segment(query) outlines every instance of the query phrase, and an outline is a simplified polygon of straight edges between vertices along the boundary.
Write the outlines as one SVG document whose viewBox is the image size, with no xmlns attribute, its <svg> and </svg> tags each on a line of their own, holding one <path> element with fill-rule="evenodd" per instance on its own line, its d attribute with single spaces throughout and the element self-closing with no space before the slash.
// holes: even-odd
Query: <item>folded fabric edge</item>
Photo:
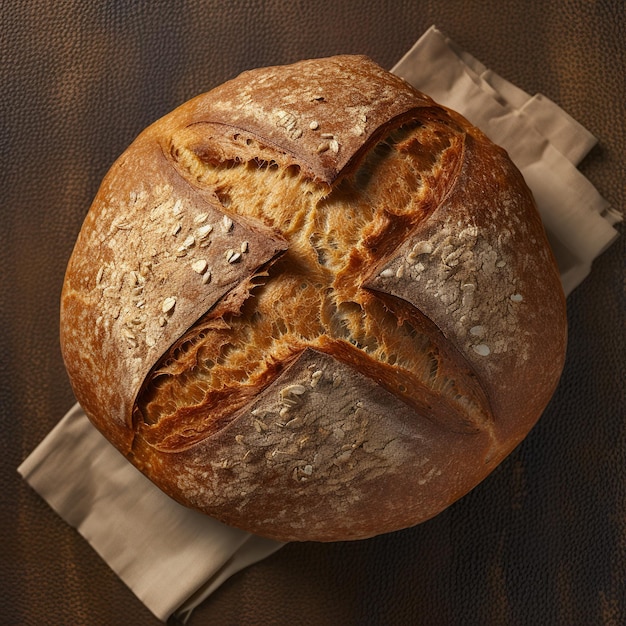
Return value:
<svg viewBox="0 0 626 626">
<path fill-rule="evenodd" d="M 90 423 L 80 405 L 76 403 L 20 465 L 17 471 L 51 509 L 80 535 L 135 596 L 163 623 L 181 606 L 187 606 L 189 597 L 197 597 L 195 606 L 213 592 L 232 574 L 278 550 L 284 544 L 255 536 L 238 529 L 229 527 L 172 501 L 120 455 Z M 102 464 L 87 463 L 78 483 L 72 483 L 72 469 L 65 461 L 74 449 L 79 451 L 78 458 L 103 458 L 107 468 L 107 486 L 102 493 L 92 493 L 88 485 L 102 484 L 98 471 L 102 472 Z M 184 534 L 177 533 L 178 543 L 165 542 L 160 533 L 134 536 L 132 528 L 144 528 L 145 520 L 160 520 L 156 526 L 184 529 Z M 142 496 L 131 501 L 145 503 L 135 508 L 120 496 L 110 494 L 127 492 L 122 487 L 132 483 Z M 174 573 L 181 570 L 181 559 L 200 551 L 199 558 L 191 556 L 191 576 L 180 578 Z M 151 543 L 152 549 L 133 555 L 127 552 L 143 541 Z M 162 555 L 162 562 L 150 565 L 155 552 Z M 80 495 L 76 502 L 68 495 L 77 490 Z M 76 487 L 58 489 L 54 485 L 59 483 Z M 121 544 L 113 539 L 123 532 Z M 145 575 L 154 566 L 153 577 Z M 90 496 L 94 504 L 88 504 Z"/>
<path fill-rule="evenodd" d="M 558 150 L 577 166 L 598 142 L 598 138 L 559 105 L 543 94 L 537 93 L 520 107 L 520 113 L 535 120 L 535 124 L 543 126 L 546 122 L 551 125 L 550 139 Z"/>
<path fill-rule="evenodd" d="M 75 403 L 72 407 L 53 427 L 41 441 L 20 464 L 17 469 L 20 476 L 30 484 L 29 478 L 36 470 L 38 466 L 46 460 L 46 456 L 43 452 L 47 442 L 52 440 L 57 436 L 60 431 L 64 430 L 69 422 L 77 418 L 82 411 L 79 404 Z"/>
<path fill-rule="evenodd" d="M 435 65 L 446 72 L 437 72 L 437 100 L 455 108 L 446 98 L 453 95 L 452 86 L 456 86 L 465 75 L 465 89 L 476 89 L 492 102 L 489 111 L 489 135 L 495 134 L 494 141 L 513 151 L 512 157 L 516 160 L 515 142 L 507 141 L 512 126 L 504 117 L 514 114 L 526 128 L 525 135 L 530 131 L 542 139 L 535 143 L 534 153 L 525 155 L 526 162 L 517 162 L 531 188 L 543 198 L 554 200 L 550 194 L 546 195 L 541 188 L 534 189 L 538 182 L 545 187 L 541 177 L 536 176 L 537 159 L 546 159 L 567 176 L 554 179 L 571 198 L 580 217 L 585 219 L 584 233 L 577 233 L 578 228 L 570 228 L 573 205 L 560 206 L 551 201 L 547 208 L 538 206 L 548 229 L 552 231 L 552 241 L 556 238 L 563 244 L 559 252 L 567 251 L 566 263 L 560 263 L 560 269 L 566 269 L 567 280 L 562 283 L 567 295 L 588 275 L 591 261 L 607 249 L 620 233 L 611 227 L 621 219 L 621 214 L 610 206 L 590 182 L 577 169 L 575 163 L 566 157 L 535 124 L 530 116 L 511 107 L 504 95 L 495 93 L 494 86 L 511 84 L 491 71 L 479 61 L 463 50 L 449 37 L 433 25 L 418 39 L 392 70 L 419 89 L 429 93 L 430 75 L 423 72 L 424 62 Z M 580 133 L 595 142 L 595 137 L 552 101 L 541 102 L 541 98 L 535 97 L 525 99 L 524 91 L 514 86 L 508 95 L 519 103 L 525 100 L 526 104 L 533 103 L 542 115 L 558 115 L 558 123 L 568 126 L 573 133 Z M 476 72 L 490 76 L 492 85 L 480 78 Z M 564 228 L 559 228 L 559 215 L 566 220 Z M 485 116 L 485 109 L 480 109 L 475 115 Z M 461 106 L 460 114 L 468 115 Z M 473 122 L 482 128 L 478 119 Z M 574 285 L 577 276 L 580 281 Z M 416 64 L 418 58 L 423 62 Z"/>
<path fill-rule="evenodd" d="M 612 206 L 607 206 L 601 214 L 609 223 L 613 226 L 624 221 L 624 216 L 622 212 L 618 209 Z"/>
<path fill-rule="evenodd" d="M 209 579 L 173 613 L 183 623 L 187 622 L 195 608 L 205 600 L 227 580 L 232 576 L 253 564 L 263 560 L 275 553 L 286 544 L 278 542 L 254 535 L 250 535 L 243 546 Z"/>
<path fill-rule="evenodd" d="M 518 86 L 501 76 L 467 51 L 462 49 L 450 36 L 433 24 L 415 43 L 412 47 L 391 70 L 395 73 L 406 64 L 425 42 L 436 39 L 453 53 L 466 74 L 477 86 L 495 100 L 500 106 L 525 116 L 531 124 L 536 125 L 537 130 L 551 142 L 555 148 L 576 166 L 598 141 L 596 137 L 559 105 L 542 94 L 531 95 Z"/>
</svg>

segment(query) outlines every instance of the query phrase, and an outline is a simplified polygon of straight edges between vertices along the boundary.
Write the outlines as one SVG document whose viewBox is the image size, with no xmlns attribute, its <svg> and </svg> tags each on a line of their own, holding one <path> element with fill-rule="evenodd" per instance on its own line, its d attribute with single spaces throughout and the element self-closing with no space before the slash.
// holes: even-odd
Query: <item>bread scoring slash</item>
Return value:
<svg viewBox="0 0 626 626">
<path fill-rule="evenodd" d="M 506 153 L 458 114 L 439 105 L 363 56 L 339 56 L 250 71 L 184 104 L 145 130 L 110 169 L 87 215 L 68 266 L 61 302 L 61 344 L 68 373 L 77 398 L 95 426 L 142 472 L 174 499 L 224 522 L 274 539 L 331 541 L 363 538 L 411 526 L 436 515 L 483 480 L 530 431 L 555 390 L 564 362 L 566 339 L 565 303 L 557 270 L 530 192 Z"/>
</svg>

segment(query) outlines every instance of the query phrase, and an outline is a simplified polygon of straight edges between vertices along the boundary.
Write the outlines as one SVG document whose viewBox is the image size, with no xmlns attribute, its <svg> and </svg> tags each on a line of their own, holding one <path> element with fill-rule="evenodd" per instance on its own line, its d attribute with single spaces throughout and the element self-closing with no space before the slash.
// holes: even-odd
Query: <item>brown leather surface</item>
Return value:
<svg viewBox="0 0 626 626">
<path fill-rule="evenodd" d="M 4 2 L 0 14 L 0 166 L 2 226 L 0 230 L 1 425 L 0 624 L 140 625 L 159 624 L 74 530 L 67 526 L 18 476 L 16 468 L 73 403 L 58 345 L 59 296 L 66 263 L 88 206 L 110 164 L 145 126 L 187 99 L 251 67 L 339 53 L 364 53 L 389 68 L 433 22 L 486 64 L 532 93 L 539 91 L 554 99 L 599 137 L 599 144 L 584 162 L 581 169 L 615 207 L 625 207 L 626 99 L 626 8 L 622 0 L 520 2 L 493 0 L 478 3 L 421 1 L 315 2 L 89 2 L 82 0 Z M 541 422 L 497 471 L 468 496 L 431 521 L 412 529 L 356 543 L 292 545 L 230 579 L 193 614 L 190 625 L 325 624 L 626 624 L 626 405 L 624 237 L 595 263 L 592 275 L 569 299 L 570 345 L 562 383 Z"/>
</svg>

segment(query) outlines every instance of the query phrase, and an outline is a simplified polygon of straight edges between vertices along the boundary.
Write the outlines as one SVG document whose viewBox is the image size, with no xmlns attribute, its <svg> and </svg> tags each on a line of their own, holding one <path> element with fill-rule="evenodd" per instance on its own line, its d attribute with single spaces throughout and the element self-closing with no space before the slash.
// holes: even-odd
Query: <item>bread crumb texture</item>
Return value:
<svg viewBox="0 0 626 626">
<path fill-rule="evenodd" d="M 311 180 L 296 166 L 256 159 L 215 164 L 177 146 L 177 155 L 188 175 L 217 196 L 222 206 L 232 215 L 260 222 L 286 239 L 288 248 L 252 289 L 240 309 L 216 307 L 178 341 L 152 373 L 138 403 L 142 421 L 150 425 L 174 423 L 171 441 L 176 447 L 193 434 L 190 424 L 197 419 L 197 436 L 202 437 L 219 418 L 219 404 L 231 415 L 307 347 L 327 352 L 351 363 L 398 395 L 423 408 L 422 393 L 442 395 L 459 414 L 479 421 L 487 419 L 476 391 L 451 375 L 441 363 L 443 356 L 432 333 L 425 331 L 417 313 L 400 320 L 393 306 L 362 286 L 379 258 L 388 257 L 446 193 L 446 177 L 438 175 L 463 154 L 458 143 L 418 122 L 391 132 L 372 149 L 354 172 L 332 187 Z M 178 413 L 183 408 L 188 411 L 190 404 L 198 409 L 186 417 L 187 435 L 180 436 Z M 254 145 L 254 154 L 262 151 Z"/>
</svg>

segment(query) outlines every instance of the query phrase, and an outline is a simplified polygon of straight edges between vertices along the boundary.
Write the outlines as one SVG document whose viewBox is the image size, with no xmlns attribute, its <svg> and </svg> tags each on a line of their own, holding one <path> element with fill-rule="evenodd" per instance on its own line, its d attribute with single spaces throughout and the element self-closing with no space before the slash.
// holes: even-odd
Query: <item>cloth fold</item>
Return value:
<svg viewBox="0 0 626 626">
<path fill-rule="evenodd" d="M 564 291 L 568 296 L 591 271 L 591 262 L 619 236 L 613 225 L 622 218 L 576 167 L 596 142 L 595 137 L 558 106 L 540 93 L 533 97 L 487 68 L 433 25 L 413 46 L 391 70 L 440 103 L 458 111 L 496 143 L 505 148 L 524 176 L 533 193 L 561 272 Z"/>
<path fill-rule="evenodd" d="M 193 609 L 234 573 L 274 553 L 283 545 L 227 526 L 175 503 L 140 473 L 93 428 L 79 405 L 75 405 L 17 470 L 66 522 L 75 528 L 156 617 L 164 621 L 174 612 L 185 621 Z M 597 141 L 594 136 L 552 101 L 540 94 L 530 95 L 486 67 L 436 28 L 432 26 L 391 70 L 439 102 L 458 111 L 507 150 L 524 175 L 535 197 L 560 269 L 565 292 L 569 294 L 590 272 L 592 261 L 618 237 L 613 225 L 621 219 L 576 167 Z"/>
<path fill-rule="evenodd" d="M 77 403 L 20 466 L 17 470 L 27 481 L 67 523 L 76 528 L 102 558 L 158 618 L 164 621 L 175 612 L 184 618 L 225 580 L 245 566 L 269 556 L 283 545 L 225 525 L 209 517 L 180 505 L 168 497 L 136 469 L 92 426 L 81 407 Z"/>
</svg>

